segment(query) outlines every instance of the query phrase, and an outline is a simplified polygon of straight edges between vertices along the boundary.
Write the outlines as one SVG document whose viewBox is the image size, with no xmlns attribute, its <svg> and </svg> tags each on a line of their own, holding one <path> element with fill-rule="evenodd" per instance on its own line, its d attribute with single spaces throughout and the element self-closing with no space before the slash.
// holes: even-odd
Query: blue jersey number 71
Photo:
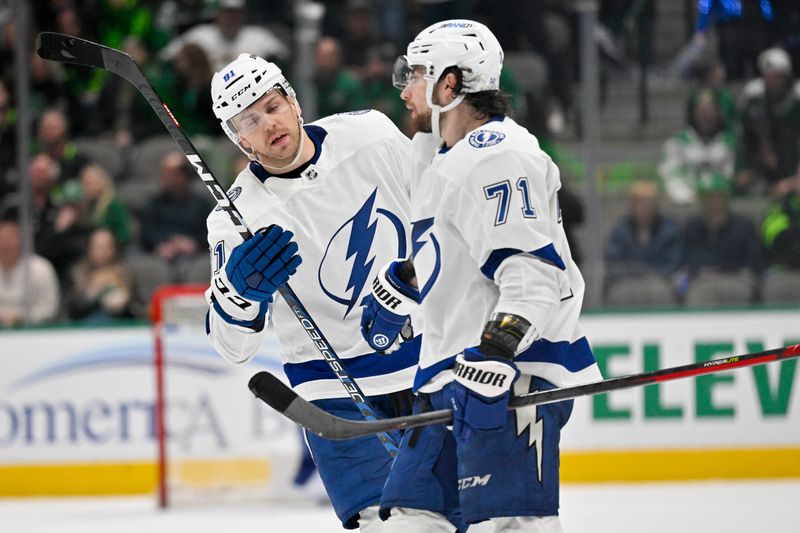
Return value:
<svg viewBox="0 0 800 533">
<path fill-rule="evenodd" d="M 509 212 L 509 207 L 511 199 L 511 183 L 507 180 L 483 187 L 486 200 L 491 200 L 495 198 L 499 198 L 495 221 L 495 226 L 504 224 L 507 220 Z M 531 201 L 528 178 L 523 176 L 518 179 L 516 185 L 517 190 L 519 190 L 522 197 L 522 213 L 524 218 L 536 218 L 536 213 Z"/>
</svg>

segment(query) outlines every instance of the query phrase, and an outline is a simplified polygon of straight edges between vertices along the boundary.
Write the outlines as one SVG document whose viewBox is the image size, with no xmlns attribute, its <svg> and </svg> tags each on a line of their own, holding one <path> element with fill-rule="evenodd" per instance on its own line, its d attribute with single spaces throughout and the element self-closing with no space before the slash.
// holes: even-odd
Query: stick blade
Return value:
<svg viewBox="0 0 800 533">
<path fill-rule="evenodd" d="M 297 394 L 275 376 L 265 371 L 262 371 L 255 374 L 250 380 L 248 386 L 252 393 L 280 413 L 285 413 L 290 404 L 297 398 Z"/>
<path fill-rule="evenodd" d="M 36 36 L 36 50 L 38 55 L 45 60 L 70 63 L 95 67 L 104 68 L 104 62 L 102 54 L 103 46 L 76 37 L 54 32 L 42 32 Z"/>
</svg>

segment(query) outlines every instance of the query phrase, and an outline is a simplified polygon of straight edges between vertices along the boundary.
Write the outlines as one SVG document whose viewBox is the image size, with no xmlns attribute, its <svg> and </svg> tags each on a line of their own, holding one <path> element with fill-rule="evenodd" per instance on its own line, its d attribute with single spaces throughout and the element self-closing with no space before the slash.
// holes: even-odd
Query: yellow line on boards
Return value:
<svg viewBox="0 0 800 533">
<path fill-rule="evenodd" d="M 116 464 L 95 463 L 52 465 L 26 465 L 0 466 L 0 496 L 47 496 L 125 494 L 138 494 L 154 492 L 157 485 L 157 468 L 155 462 L 132 462 Z"/>
<path fill-rule="evenodd" d="M 645 450 L 587 452 L 563 452 L 561 460 L 561 480 L 565 483 L 666 481 L 724 479 L 800 478 L 800 448 L 762 448 L 756 449 L 721 449 Z M 155 462 L 132 462 L 128 463 L 88 463 L 45 465 L 12 465 L 0 466 L 0 497 L 146 494 L 155 492 L 157 483 L 157 468 Z M 236 458 L 227 460 L 195 461 L 174 464 L 172 473 L 181 483 L 194 488 L 213 487 L 217 479 L 243 486 L 252 486 L 268 482 L 271 477 L 271 465 L 263 459 Z"/>
<path fill-rule="evenodd" d="M 0 465 L 0 497 L 23 496 L 113 495 L 153 493 L 157 487 L 157 467 L 155 462 L 130 462 L 126 463 L 92 463 L 33 465 Z M 235 458 L 220 460 L 181 460 L 170 465 L 170 484 L 193 489 L 215 488 L 221 486 L 241 488 L 267 485 L 271 477 L 271 464 L 264 458 Z"/>
<path fill-rule="evenodd" d="M 566 482 L 615 482 L 668 481 L 714 479 L 745 479 L 800 478 L 800 448 L 762 448 L 756 449 L 726 449 L 644 450 L 588 452 L 563 452 L 561 459 L 561 481 Z"/>
</svg>

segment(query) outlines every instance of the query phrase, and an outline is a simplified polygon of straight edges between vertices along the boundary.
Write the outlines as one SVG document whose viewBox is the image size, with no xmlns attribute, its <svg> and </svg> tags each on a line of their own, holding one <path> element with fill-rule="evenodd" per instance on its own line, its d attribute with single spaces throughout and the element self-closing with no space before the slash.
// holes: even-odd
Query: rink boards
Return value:
<svg viewBox="0 0 800 533">
<path fill-rule="evenodd" d="M 114 328 L 53 328 L 0 333 L 0 495 L 151 493 L 156 485 L 152 330 L 142 326 Z M 796 359 L 579 399 L 563 437 L 562 476 L 565 482 L 800 477 L 800 373 Z M 287 490 L 300 456 L 301 444 L 296 427 L 253 398 L 245 386 L 250 376 L 262 368 L 280 374 L 276 341 L 270 337 L 255 360 L 240 368 L 227 364 L 213 352 L 202 333 L 172 335 L 166 389 L 170 463 L 186 465 L 183 482 L 202 488 L 206 476 L 223 466 L 225 474 L 261 487 L 268 496 L 278 496 Z M 800 341 L 800 309 L 760 311 L 632 313 L 587 314 L 581 322 L 606 378 L 776 347 Z"/>
</svg>

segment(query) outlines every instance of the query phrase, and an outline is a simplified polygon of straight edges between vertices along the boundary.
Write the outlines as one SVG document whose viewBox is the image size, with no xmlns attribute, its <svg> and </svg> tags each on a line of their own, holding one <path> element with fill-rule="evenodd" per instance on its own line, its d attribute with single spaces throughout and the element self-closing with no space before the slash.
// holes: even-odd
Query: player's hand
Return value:
<svg viewBox="0 0 800 533">
<path fill-rule="evenodd" d="M 506 424 L 508 405 L 512 386 L 520 374 L 513 360 L 501 357 L 486 356 L 476 348 L 468 348 L 457 356 L 454 368 L 454 381 L 448 384 L 446 391 L 453 410 L 453 425 L 452 430 L 455 437 L 462 440 L 468 440 L 475 431 L 488 431 L 501 429 Z"/>
<path fill-rule="evenodd" d="M 274 224 L 270 227 L 260 230 L 250 239 L 234 248 L 225 267 L 225 273 L 236 291 L 243 297 L 256 302 L 270 301 L 273 294 L 277 289 L 288 281 L 289 277 L 295 273 L 302 260 L 298 253 L 298 245 L 292 240 L 293 234 Z"/>
<path fill-rule="evenodd" d="M 410 322 L 410 314 L 419 302 L 419 291 L 412 286 L 402 281 L 396 274 L 399 263 L 395 261 L 382 268 L 373 282 L 371 294 L 367 295 L 362 301 L 361 333 L 370 347 L 379 352 L 388 354 L 398 349 L 403 342 L 413 337 L 413 332 Z"/>
</svg>

